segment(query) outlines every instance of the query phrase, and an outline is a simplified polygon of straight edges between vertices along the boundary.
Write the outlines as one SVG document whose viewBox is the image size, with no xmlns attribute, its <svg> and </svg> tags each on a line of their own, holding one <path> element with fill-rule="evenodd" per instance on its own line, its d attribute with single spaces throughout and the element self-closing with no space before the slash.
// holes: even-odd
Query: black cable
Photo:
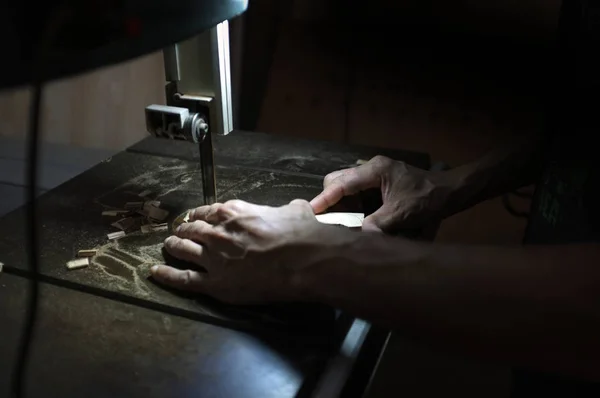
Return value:
<svg viewBox="0 0 600 398">
<path fill-rule="evenodd" d="M 37 218 L 37 205 L 36 201 L 38 180 L 39 150 L 39 143 L 44 74 L 44 66 L 48 62 L 52 44 L 57 36 L 62 25 L 69 18 L 73 17 L 72 12 L 63 5 L 57 5 L 48 16 L 46 28 L 41 36 L 37 47 L 33 50 L 34 60 L 32 86 L 32 94 L 29 113 L 27 144 L 27 174 L 26 237 L 29 244 L 27 248 L 29 261 L 29 286 L 26 305 L 25 320 L 18 350 L 17 357 L 11 380 L 11 394 L 16 398 L 25 397 L 26 377 L 32 348 L 35 338 L 35 325 L 37 317 L 39 302 L 39 238 L 36 222 Z"/>
<path fill-rule="evenodd" d="M 19 345 L 17 360 L 13 375 L 11 390 L 14 397 L 19 398 L 24 396 L 27 368 L 31 350 L 35 335 L 35 324 L 38 308 L 39 288 L 37 279 L 39 255 L 38 251 L 39 245 L 38 233 L 36 224 L 37 216 L 36 200 L 39 152 L 39 131 L 41 104 L 43 85 L 39 81 L 34 83 L 30 106 L 28 131 L 27 194 L 27 233 L 29 245 L 28 249 L 30 278 L 27 299 L 27 303 L 24 328 Z"/>
</svg>

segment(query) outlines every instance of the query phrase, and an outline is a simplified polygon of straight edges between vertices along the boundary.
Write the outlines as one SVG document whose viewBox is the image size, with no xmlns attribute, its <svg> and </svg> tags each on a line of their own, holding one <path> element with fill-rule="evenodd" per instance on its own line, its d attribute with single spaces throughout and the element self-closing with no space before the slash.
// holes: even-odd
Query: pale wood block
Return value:
<svg viewBox="0 0 600 398">
<path fill-rule="evenodd" d="M 73 260 L 66 263 L 66 268 L 69 270 L 74 270 L 84 268 L 88 266 L 89 266 L 89 257 L 86 257 L 74 260 Z"/>
<path fill-rule="evenodd" d="M 79 250 L 77 254 L 78 257 L 92 257 L 96 255 L 98 250 L 94 249 L 86 249 L 82 250 Z"/>
</svg>

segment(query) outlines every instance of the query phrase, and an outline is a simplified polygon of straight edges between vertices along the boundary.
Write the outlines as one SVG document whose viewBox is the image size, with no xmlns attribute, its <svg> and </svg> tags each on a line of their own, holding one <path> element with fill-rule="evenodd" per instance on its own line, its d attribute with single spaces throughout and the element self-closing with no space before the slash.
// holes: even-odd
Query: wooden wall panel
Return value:
<svg viewBox="0 0 600 398">
<path fill-rule="evenodd" d="M 75 77 L 50 83 L 45 86 L 43 109 L 43 134 L 44 140 L 86 147 L 121 149 L 139 140 L 147 135 L 145 127 L 144 107 L 152 103 L 164 103 L 164 71 L 161 51 L 126 63 L 100 69 Z M 29 103 L 29 88 L 21 88 L 0 93 L 0 136 L 25 136 Z"/>
<path fill-rule="evenodd" d="M 281 30 L 276 53 L 270 71 L 266 95 L 263 101 L 257 130 L 269 133 L 282 133 L 301 137 L 342 142 L 344 138 L 345 114 L 345 100 L 347 93 L 348 70 L 343 50 L 336 38 L 327 28 L 307 30 L 303 25 L 289 25 Z"/>
</svg>

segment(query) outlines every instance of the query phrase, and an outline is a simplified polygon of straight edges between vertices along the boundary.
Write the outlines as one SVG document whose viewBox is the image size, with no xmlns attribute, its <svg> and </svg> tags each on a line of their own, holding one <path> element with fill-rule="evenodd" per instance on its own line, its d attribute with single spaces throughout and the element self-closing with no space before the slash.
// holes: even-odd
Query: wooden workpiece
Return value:
<svg viewBox="0 0 600 398">
<path fill-rule="evenodd" d="M 345 226 L 349 228 L 361 228 L 364 220 L 364 214 L 362 213 L 335 212 L 330 213 L 315 215 L 318 221 L 324 224 L 341 225 Z"/>
</svg>

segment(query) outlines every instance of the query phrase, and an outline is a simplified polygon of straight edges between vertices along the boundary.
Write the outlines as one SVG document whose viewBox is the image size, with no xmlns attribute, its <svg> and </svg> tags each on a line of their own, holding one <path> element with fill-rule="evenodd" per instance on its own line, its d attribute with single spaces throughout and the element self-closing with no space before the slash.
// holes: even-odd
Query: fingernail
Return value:
<svg viewBox="0 0 600 398">
<path fill-rule="evenodd" d="M 179 233 L 182 228 L 182 225 L 180 225 L 175 229 L 175 233 Z"/>
<path fill-rule="evenodd" d="M 154 274 L 159 270 L 159 266 L 157 265 L 153 265 L 155 266 L 152 266 L 150 270 L 152 271 L 150 272 Z"/>
<path fill-rule="evenodd" d="M 171 240 L 173 236 L 168 236 L 170 237 L 167 237 L 164 241 L 165 245 L 166 244 Z"/>
</svg>

